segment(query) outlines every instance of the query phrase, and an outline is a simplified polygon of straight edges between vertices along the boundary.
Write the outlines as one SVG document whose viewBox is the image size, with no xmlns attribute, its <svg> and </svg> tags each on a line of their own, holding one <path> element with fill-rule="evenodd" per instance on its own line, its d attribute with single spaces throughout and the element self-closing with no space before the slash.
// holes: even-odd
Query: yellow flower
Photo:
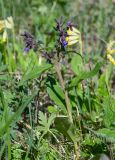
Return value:
<svg viewBox="0 0 115 160">
<path fill-rule="evenodd" d="M 12 29 L 13 29 L 14 25 L 13 19 L 10 15 L 10 17 L 8 17 L 4 20 L 0 20 L 0 31 L 4 30 L 5 28 Z"/>
<path fill-rule="evenodd" d="M 107 57 L 112 64 L 115 65 L 115 61 L 113 57 L 109 54 L 108 53 Z"/>
<path fill-rule="evenodd" d="M 9 29 L 13 29 L 14 25 L 13 19 L 10 15 L 10 17 L 6 17 L 8 18 L 4 20 L 5 24 L 5 27 Z"/>
<path fill-rule="evenodd" d="M 2 41 L 3 42 L 5 43 L 6 42 L 8 37 L 7 34 L 7 29 L 6 31 L 7 27 L 9 29 L 13 29 L 14 25 L 13 19 L 10 15 L 10 17 L 8 17 L 4 20 L 0 20 L 0 32 L 4 33 L 3 34 Z"/>
<path fill-rule="evenodd" d="M 115 46 L 115 41 L 111 41 L 107 46 L 107 57 L 112 64 L 115 65 L 115 59 L 113 57 L 113 53 L 115 56 L 115 49 L 113 49 L 114 44 Z"/>
<path fill-rule="evenodd" d="M 67 31 L 67 35 L 68 35 L 65 40 L 67 40 L 65 41 L 69 44 L 67 45 L 72 45 L 78 42 L 79 42 L 80 38 L 80 34 L 79 30 L 75 29 L 77 28 L 71 27 L 73 28 L 69 28 Z"/>
</svg>

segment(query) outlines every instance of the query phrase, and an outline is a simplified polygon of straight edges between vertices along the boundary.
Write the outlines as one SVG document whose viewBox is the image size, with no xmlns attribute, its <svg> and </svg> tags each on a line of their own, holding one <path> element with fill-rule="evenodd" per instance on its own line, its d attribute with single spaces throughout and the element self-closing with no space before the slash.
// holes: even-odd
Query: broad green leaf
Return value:
<svg viewBox="0 0 115 160">
<path fill-rule="evenodd" d="M 80 75 L 79 75 L 72 80 L 69 86 L 70 88 L 75 86 L 80 82 L 85 79 L 91 78 L 91 77 L 95 76 L 103 65 L 103 62 L 98 62 L 94 68 L 95 69 L 90 70 L 92 71 L 86 72 L 85 71 L 80 73 Z"/>
<path fill-rule="evenodd" d="M 56 108 L 54 107 L 56 106 L 48 106 L 48 111 L 51 113 L 58 113 L 58 109 Z"/>
<path fill-rule="evenodd" d="M 54 122 L 57 130 L 61 133 L 69 139 L 67 140 L 72 140 L 70 141 L 75 142 L 77 137 L 77 134 L 75 126 L 69 121 L 68 117 L 56 117 Z"/>
<path fill-rule="evenodd" d="M 36 66 L 30 67 L 32 68 L 28 70 L 30 71 L 27 70 L 27 71 L 22 78 L 19 84 L 20 87 L 22 85 L 29 80 L 36 78 L 38 78 L 42 73 L 51 68 L 52 65 L 48 64 L 44 64 L 44 66 Z"/>
<path fill-rule="evenodd" d="M 56 85 L 53 85 L 53 88 L 47 87 L 47 91 L 51 99 L 53 100 L 55 104 L 61 108 L 64 113 L 66 113 L 67 112 L 64 104 L 64 95 L 60 87 Z"/>
<path fill-rule="evenodd" d="M 82 71 L 83 73 L 83 62 L 82 57 L 78 54 L 77 54 L 73 56 L 71 63 L 71 67 L 75 74 L 79 75 Z"/>
</svg>

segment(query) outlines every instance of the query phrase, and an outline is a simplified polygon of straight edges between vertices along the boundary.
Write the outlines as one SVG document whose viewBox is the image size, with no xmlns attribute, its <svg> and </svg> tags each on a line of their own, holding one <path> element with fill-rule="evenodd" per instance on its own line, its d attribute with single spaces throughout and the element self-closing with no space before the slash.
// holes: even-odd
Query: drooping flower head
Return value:
<svg viewBox="0 0 115 160">
<path fill-rule="evenodd" d="M 67 31 L 67 35 L 66 40 L 68 44 L 68 45 L 72 45 L 78 42 L 79 42 L 80 38 L 80 34 L 79 30 L 72 26 L 70 27 L 68 27 Z"/>
<path fill-rule="evenodd" d="M 34 49 L 32 50 L 37 51 L 38 47 L 38 43 L 34 40 L 34 38 L 30 33 L 26 32 L 25 32 L 22 34 L 20 35 L 24 37 L 23 38 L 25 43 L 25 47 L 24 51 L 27 53 L 31 50 L 29 49 Z"/>
</svg>

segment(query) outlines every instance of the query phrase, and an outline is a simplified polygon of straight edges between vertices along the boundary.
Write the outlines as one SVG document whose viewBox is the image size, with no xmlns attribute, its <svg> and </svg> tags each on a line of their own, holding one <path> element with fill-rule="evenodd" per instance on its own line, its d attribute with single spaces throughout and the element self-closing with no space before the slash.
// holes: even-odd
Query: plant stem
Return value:
<svg viewBox="0 0 115 160">
<path fill-rule="evenodd" d="M 61 72 L 61 68 L 59 62 L 56 61 L 55 63 L 55 67 L 60 83 L 62 88 L 64 92 L 66 105 L 69 119 L 71 120 L 69 121 L 73 123 L 73 120 L 71 110 L 71 105 L 68 94 L 67 90 L 65 89 L 65 85 Z"/>
<path fill-rule="evenodd" d="M 76 160 L 79 160 L 79 154 L 77 142 L 74 142 L 75 153 L 76 155 Z"/>
<path fill-rule="evenodd" d="M 67 90 L 65 89 L 65 85 L 61 72 L 61 67 L 59 63 L 60 62 L 55 61 L 55 67 L 60 83 L 62 88 L 64 92 L 66 105 L 69 119 L 72 124 L 73 122 L 73 121 L 71 109 L 71 105 Z M 73 140 L 76 157 L 76 160 L 79 160 L 79 154 L 77 142 L 74 142 Z"/>
</svg>

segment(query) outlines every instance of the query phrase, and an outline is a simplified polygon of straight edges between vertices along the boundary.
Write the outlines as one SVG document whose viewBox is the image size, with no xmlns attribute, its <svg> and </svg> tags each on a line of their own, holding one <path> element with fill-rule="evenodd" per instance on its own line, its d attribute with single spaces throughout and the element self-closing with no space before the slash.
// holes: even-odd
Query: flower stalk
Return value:
<svg viewBox="0 0 115 160">
<path fill-rule="evenodd" d="M 62 75 L 61 71 L 61 67 L 59 63 L 60 62 L 55 61 L 55 67 L 60 83 L 60 84 L 63 90 L 65 98 L 65 101 L 67 109 L 69 119 L 72 124 L 73 122 L 73 121 L 71 109 L 71 105 L 67 90 L 65 89 L 65 85 Z"/>
</svg>

